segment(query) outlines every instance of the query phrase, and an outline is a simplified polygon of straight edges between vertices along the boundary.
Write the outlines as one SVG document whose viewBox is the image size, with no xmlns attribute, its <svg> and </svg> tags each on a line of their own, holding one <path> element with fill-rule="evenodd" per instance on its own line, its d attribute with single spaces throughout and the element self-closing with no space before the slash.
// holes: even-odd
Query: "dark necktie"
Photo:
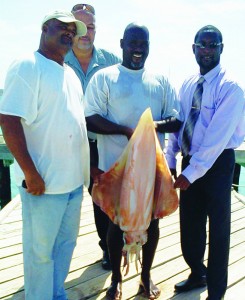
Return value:
<svg viewBox="0 0 245 300">
<path fill-rule="evenodd" d="M 202 96 L 203 90 L 203 82 L 206 80 L 202 77 L 198 80 L 197 84 L 198 83 L 192 99 L 192 106 L 187 120 L 184 128 L 182 140 L 182 153 L 184 157 L 188 155 L 189 154 L 192 138 L 193 133 L 195 125 L 200 113 Z"/>
</svg>

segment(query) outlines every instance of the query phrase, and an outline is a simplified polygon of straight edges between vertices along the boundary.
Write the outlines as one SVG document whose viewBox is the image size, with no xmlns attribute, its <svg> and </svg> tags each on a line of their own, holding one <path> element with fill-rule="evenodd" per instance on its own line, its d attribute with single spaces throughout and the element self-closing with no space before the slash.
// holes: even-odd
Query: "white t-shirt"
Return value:
<svg viewBox="0 0 245 300">
<path fill-rule="evenodd" d="M 178 117 L 179 105 L 176 99 L 176 93 L 167 80 L 163 76 L 150 73 L 144 69 L 138 70 L 130 70 L 119 64 L 98 71 L 91 79 L 87 87 L 85 95 L 85 115 L 89 116 L 97 114 L 117 124 L 127 126 L 131 128 L 135 128 L 142 114 L 150 106 L 154 121 L 158 121 L 170 116 Z M 98 134 L 99 168 L 105 171 L 109 169 L 114 162 L 118 159 L 128 142 L 127 137 L 123 135 L 104 135 Z M 161 145 L 164 147 L 164 134 L 158 134 Z"/>
<path fill-rule="evenodd" d="M 6 79 L 3 96 L 0 106 L 0 113 L 22 117 L 21 118 L 28 150 L 38 171 L 44 180 L 47 194 L 57 194 L 69 192 L 83 184 L 88 185 L 89 179 L 89 151 L 83 105 L 83 93 L 79 79 L 71 68 L 66 65 L 62 66 L 52 60 L 46 58 L 37 52 L 30 57 L 23 60 L 14 62 L 10 67 Z M 16 179 L 17 185 L 21 185 L 24 175 L 18 164 L 16 162 Z"/>
</svg>

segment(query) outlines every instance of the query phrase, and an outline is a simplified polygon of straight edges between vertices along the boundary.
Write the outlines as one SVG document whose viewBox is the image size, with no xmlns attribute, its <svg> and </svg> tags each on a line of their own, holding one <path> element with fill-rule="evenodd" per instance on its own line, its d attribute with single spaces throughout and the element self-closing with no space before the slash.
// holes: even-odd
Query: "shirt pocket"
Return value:
<svg viewBox="0 0 245 300">
<path fill-rule="evenodd" d="M 201 116 L 200 114 L 201 120 L 201 122 L 203 126 L 207 127 L 211 121 L 213 116 L 215 112 L 215 108 L 214 107 L 202 106 L 201 111 Z"/>
</svg>

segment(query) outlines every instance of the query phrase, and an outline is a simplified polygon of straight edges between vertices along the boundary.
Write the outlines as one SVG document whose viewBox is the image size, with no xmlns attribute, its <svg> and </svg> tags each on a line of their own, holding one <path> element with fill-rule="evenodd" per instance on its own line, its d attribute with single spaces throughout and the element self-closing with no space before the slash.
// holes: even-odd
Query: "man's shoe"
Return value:
<svg viewBox="0 0 245 300">
<path fill-rule="evenodd" d="M 188 279 L 176 284 L 175 287 L 175 291 L 178 292 L 184 292 L 189 291 L 193 289 L 204 287 L 207 285 L 206 278 L 205 276 L 204 276 L 200 278 L 196 278 L 189 276 L 189 278 Z"/>
<path fill-rule="evenodd" d="M 113 280 L 112 279 L 111 284 L 108 289 L 106 293 L 106 295 L 107 299 L 112 300 L 120 300 L 122 297 L 122 282 L 117 281 Z"/>
<path fill-rule="evenodd" d="M 111 270 L 111 265 L 109 255 L 107 251 L 103 251 L 102 264 L 102 268 L 105 270 Z"/>
</svg>

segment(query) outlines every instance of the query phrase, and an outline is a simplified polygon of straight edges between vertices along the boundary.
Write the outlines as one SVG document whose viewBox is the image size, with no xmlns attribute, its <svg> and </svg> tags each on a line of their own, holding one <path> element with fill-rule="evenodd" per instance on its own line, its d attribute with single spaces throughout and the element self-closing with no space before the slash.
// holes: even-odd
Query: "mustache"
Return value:
<svg viewBox="0 0 245 300">
<path fill-rule="evenodd" d="M 73 42 L 74 40 L 71 36 L 67 35 L 62 35 L 61 37 L 61 41 L 67 44 L 68 41 L 71 45 L 73 45 Z"/>
</svg>

